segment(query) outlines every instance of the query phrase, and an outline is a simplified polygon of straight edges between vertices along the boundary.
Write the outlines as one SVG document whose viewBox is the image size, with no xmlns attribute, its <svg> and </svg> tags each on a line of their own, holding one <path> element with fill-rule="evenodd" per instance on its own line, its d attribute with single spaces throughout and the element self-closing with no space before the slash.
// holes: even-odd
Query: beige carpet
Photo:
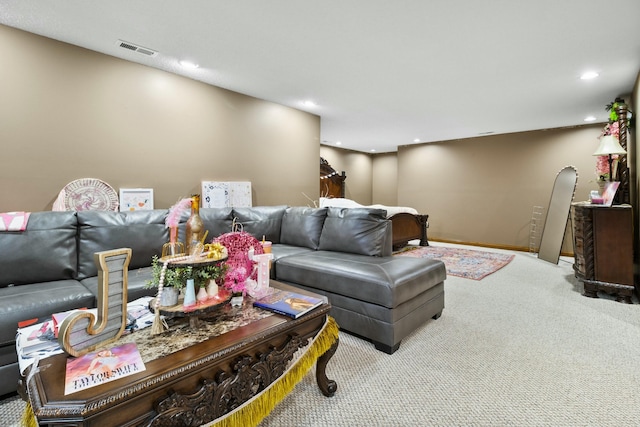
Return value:
<svg viewBox="0 0 640 427">
<path fill-rule="evenodd" d="M 563 259 L 555 266 L 532 255 L 518 252 L 512 262 L 482 280 L 482 286 L 473 280 L 450 276 L 445 283 L 445 309 L 440 319 L 430 321 L 404 340 L 396 354 L 389 355 L 376 351 L 370 343 L 343 333 L 338 351 L 327 367 L 327 374 L 339 384 L 335 397 L 326 398 L 319 391 L 313 375 L 308 375 L 284 401 L 262 422 L 261 427 L 300 426 L 528 426 L 570 427 L 577 426 L 620 427 L 640 425 L 640 304 L 625 305 L 608 298 L 592 299 L 581 296 L 582 286 L 573 278 L 572 260 Z M 0 418 L 8 425 L 17 425 L 15 419 L 7 417 L 5 409 L 10 406 L 22 407 L 22 402 L 0 405 Z"/>
</svg>

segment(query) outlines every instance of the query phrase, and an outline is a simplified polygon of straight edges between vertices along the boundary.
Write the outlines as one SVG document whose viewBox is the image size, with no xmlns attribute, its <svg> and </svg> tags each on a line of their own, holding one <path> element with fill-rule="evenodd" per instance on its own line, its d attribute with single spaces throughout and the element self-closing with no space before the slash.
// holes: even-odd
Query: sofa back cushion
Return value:
<svg viewBox="0 0 640 427">
<path fill-rule="evenodd" d="M 208 233 L 204 243 L 207 243 L 214 239 L 214 238 L 226 233 L 232 231 L 232 221 L 233 219 L 231 207 L 224 207 L 222 208 L 201 208 L 199 213 L 204 225 L 204 228 Z M 185 223 L 191 213 L 184 218 Z M 182 241 L 184 241 L 184 234 L 181 234 Z"/>
<path fill-rule="evenodd" d="M 249 233 L 259 240 L 262 240 L 263 236 L 267 240 L 275 244 L 280 243 L 280 239 L 282 220 L 287 206 L 261 206 L 257 207 L 233 207 L 232 215 L 236 220 L 236 222 L 242 224 L 242 230 Z"/>
<path fill-rule="evenodd" d="M 164 222 L 168 211 L 158 209 L 123 212 L 97 211 L 81 211 L 77 213 L 79 229 L 78 240 L 78 276 L 79 280 L 97 275 L 97 268 L 94 261 L 94 253 L 107 250 L 122 248 L 132 248 L 132 254 L 129 269 L 145 267 L 151 265 L 153 255 L 161 256 L 162 246 L 169 240 L 169 233 Z"/>
<path fill-rule="evenodd" d="M 348 208 L 328 207 L 320 239 L 319 249 L 323 250 L 345 252 L 373 256 L 391 256 L 391 222 L 386 219 L 386 210 L 365 208 Z"/>
<path fill-rule="evenodd" d="M 293 207 L 286 208 L 283 218 L 280 239 L 280 243 L 317 250 L 319 247 L 321 234 L 327 213 L 327 208 Z"/>
<path fill-rule="evenodd" d="M 34 212 L 30 214 L 26 230 L 21 232 L 0 232 L 0 288 L 12 284 L 17 285 L 71 279 L 75 277 L 77 270 L 77 253 L 76 248 L 77 218 L 75 212 L 48 212 Z"/>
</svg>

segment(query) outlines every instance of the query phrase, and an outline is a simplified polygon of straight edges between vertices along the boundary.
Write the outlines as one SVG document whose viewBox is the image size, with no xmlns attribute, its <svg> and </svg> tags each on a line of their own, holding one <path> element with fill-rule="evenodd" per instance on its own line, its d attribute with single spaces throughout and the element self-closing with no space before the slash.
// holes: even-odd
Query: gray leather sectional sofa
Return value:
<svg viewBox="0 0 640 427">
<path fill-rule="evenodd" d="M 439 317 L 444 307 L 444 281 L 447 273 L 441 261 L 391 256 L 391 222 L 385 218 L 385 211 L 376 209 L 318 208 L 277 206 L 262 207 L 201 209 L 200 214 L 209 233 L 207 240 L 231 230 L 234 218 L 252 235 L 272 241 L 274 258 L 271 274 L 274 279 L 327 296 L 332 304 L 332 315 L 343 330 L 372 341 L 379 350 L 393 354 L 401 340 L 429 319 Z M 19 375 L 15 345 L 17 323 L 30 319 L 45 319 L 53 313 L 84 307 L 95 307 L 97 300 L 97 269 L 92 258 L 95 252 L 124 247 L 132 248 L 128 282 L 128 300 L 155 294 L 155 289 L 144 286 L 151 277 L 151 258 L 160 254 L 162 246 L 169 238 L 165 223 L 166 210 L 126 212 L 83 211 L 79 212 L 33 212 L 25 232 L 0 232 L 0 378 L 0 396 L 15 391 Z M 184 232 L 185 214 L 180 229 L 180 237 Z"/>
</svg>

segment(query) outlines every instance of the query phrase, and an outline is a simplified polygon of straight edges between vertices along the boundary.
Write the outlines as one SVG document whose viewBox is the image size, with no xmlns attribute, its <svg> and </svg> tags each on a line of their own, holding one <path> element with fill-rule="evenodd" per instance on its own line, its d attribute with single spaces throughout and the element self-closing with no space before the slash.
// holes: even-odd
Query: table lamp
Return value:
<svg viewBox="0 0 640 427">
<path fill-rule="evenodd" d="M 609 181 L 613 181 L 612 159 L 612 155 L 624 155 L 627 153 L 624 149 L 620 144 L 618 138 L 613 135 L 606 135 L 601 138 L 600 144 L 593 156 L 608 156 L 609 174 Z"/>
</svg>

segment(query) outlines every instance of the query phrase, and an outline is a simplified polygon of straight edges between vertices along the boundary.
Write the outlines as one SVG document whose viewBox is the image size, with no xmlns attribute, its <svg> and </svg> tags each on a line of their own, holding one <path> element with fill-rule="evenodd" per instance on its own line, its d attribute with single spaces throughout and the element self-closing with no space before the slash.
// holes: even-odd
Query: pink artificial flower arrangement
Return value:
<svg viewBox="0 0 640 427">
<path fill-rule="evenodd" d="M 598 181 L 605 181 L 609 178 L 610 174 L 608 159 L 608 156 L 597 156 L 596 165 L 596 174 Z M 598 140 L 605 136 L 612 135 L 619 139 L 619 124 L 617 121 L 612 123 L 608 123 L 604 128 Z M 616 155 L 612 155 L 612 160 L 616 159 L 620 156 Z"/>
<path fill-rule="evenodd" d="M 246 289 L 246 280 L 250 278 L 256 281 L 257 277 L 257 270 L 254 268 L 255 262 L 249 259 L 248 250 L 253 248 L 256 255 L 263 254 L 264 251 L 259 240 L 247 232 L 241 231 L 237 231 L 224 234 L 212 240 L 212 243 L 220 243 L 227 249 L 228 257 L 226 261 L 227 269 L 224 280 L 223 286 L 234 293 L 240 292 L 244 293 Z"/>
<path fill-rule="evenodd" d="M 616 137 L 617 138 L 619 138 L 619 124 L 617 121 L 612 123 L 608 123 L 604 128 L 599 138 L 599 139 L 607 135 L 612 135 Z"/>
<path fill-rule="evenodd" d="M 608 161 L 608 156 L 597 156 L 596 165 L 596 174 L 599 180 L 604 181 L 608 178 L 610 173 Z"/>
</svg>

